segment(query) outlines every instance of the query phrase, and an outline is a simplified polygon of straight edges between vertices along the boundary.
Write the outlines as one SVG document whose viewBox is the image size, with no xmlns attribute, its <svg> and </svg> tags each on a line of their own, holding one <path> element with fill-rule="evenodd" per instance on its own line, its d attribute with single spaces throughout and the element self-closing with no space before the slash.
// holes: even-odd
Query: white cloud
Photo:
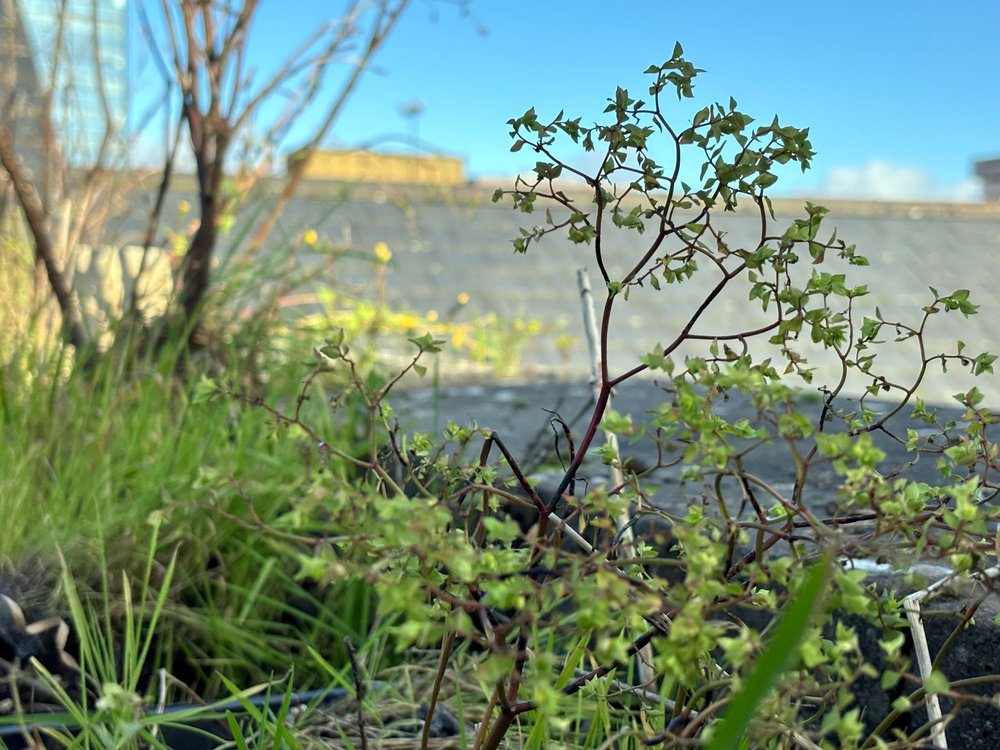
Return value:
<svg viewBox="0 0 1000 750">
<path fill-rule="evenodd" d="M 927 171 L 918 167 L 891 163 L 883 160 L 873 160 L 860 167 L 847 166 L 831 168 L 821 180 L 817 188 L 817 193 L 822 196 L 857 199 L 882 200 L 918 200 L 977 201 L 982 199 L 982 189 L 979 180 L 971 177 L 952 184 L 941 184 Z"/>
</svg>

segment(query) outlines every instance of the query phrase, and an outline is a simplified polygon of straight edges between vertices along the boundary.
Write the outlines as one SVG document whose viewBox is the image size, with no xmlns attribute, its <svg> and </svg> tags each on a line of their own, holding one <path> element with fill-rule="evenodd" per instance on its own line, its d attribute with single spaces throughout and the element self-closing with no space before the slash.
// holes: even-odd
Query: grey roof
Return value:
<svg viewBox="0 0 1000 750">
<path fill-rule="evenodd" d="M 556 234 L 546 238 L 522 256 L 513 252 L 510 242 L 520 227 L 542 222 L 545 213 L 523 214 L 485 200 L 425 200 L 377 192 L 364 200 L 350 200 L 330 211 L 330 200 L 319 192 L 297 199 L 283 217 L 282 228 L 289 242 L 309 226 L 337 241 L 344 240 L 365 254 L 378 242 L 388 243 L 394 255 L 386 278 L 391 302 L 418 311 L 448 311 L 459 293 L 469 293 L 471 301 L 459 315 L 493 312 L 505 317 L 522 316 L 541 320 L 549 329 L 527 345 L 518 373 L 523 378 L 544 372 L 576 377 L 589 371 L 575 275 L 577 267 L 588 267 L 593 284 L 600 281 L 590 246 L 572 244 Z M 825 225 L 869 258 L 870 267 L 847 269 L 849 283 L 868 283 L 871 294 L 859 301 L 859 310 L 879 308 L 885 318 L 916 323 L 930 299 L 929 285 L 944 293 L 970 288 L 980 313 L 967 319 L 956 312 L 931 316 L 925 333 L 928 350 L 953 352 L 956 339 L 966 342 L 968 354 L 1000 349 L 1000 305 L 993 290 L 1000 275 L 1000 211 L 985 205 L 842 203 L 833 207 Z M 642 354 L 672 340 L 719 277 L 705 265 L 689 282 L 655 292 L 647 286 L 614 306 L 609 363 L 615 369 L 631 368 Z M 746 302 L 746 293 L 720 296 L 693 329 L 704 334 L 737 332 L 760 317 L 759 304 Z M 933 366 L 920 393 L 932 401 L 942 401 L 976 383 L 993 404 L 1000 404 L 1000 384 L 994 375 L 972 379 L 950 367 L 946 375 Z M 613 273 L 649 246 L 650 234 L 616 231 L 604 241 Z M 888 345 L 884 374 L 895 382 L 909 383 L 920 361 L 914 341 Z M 761 226 L 755 213 L 741 213 L 720 216 L 714 223 L 728 232 L 729 245 L 756 246 Z M 372 283 L 371 264 L 341 262 L 327 282 Z M 802 201 L 780 201 L 769 234 L 780 234 L 794 216 L 803 216 Z M 813 346 L 802 347 L 819 368 L 816 385 L 839 375 Z M 554 344 L 559 332 L 577 340 L 567 361 Z M 871 381 L 851 381 L 848 389 L 856 393 Z M 808 275 L 811 267 L 806 257 L 798 270 Z M 598 312 L 603 304 L 602 289 L 597 289 Z M 840 270 L 836 262 L 823 265 Z"/>
<path fill-rule="evenodd" d="M 374 274 L 371 259 L 374 244 L 385 241 L 394 253 L 385 278 L 391 304 L 418 312 L 453 313 L 459 321 L 492 312 L 506 319 L 520 316 L 541 321 L 545 330 L 528 342 L 512 376 L 524 378 L 554 375 L 572 379 L 590 374 L 575 269 L 589 268 L 599 313 L 603 302 L 592 246 L 572 244 L 562 236 L 551 235 L 519 256 L 510 246 L 520 227 L 544 222 L 544 209 L 526 215 L 489 200 L 490 190 L 478 185 L 446 193 L 429 188 L 342 186 L 314 182 L 304 184 L 281 218 L 267 246 L 280 258 L 296 247 L 302 262 L 318 271 L 312 288 L 348 284 L 374 295 Z M 954 352 L 955 340 L 963 340 L 969 354 L 1000 350 L 1000 304 L 994 291 L 1000 276 L 1000 204 L 872 203 L 818 200 L 831 209 L 824 226 L 868 256 L 871 266 L 846 268 L 849 284 L 868 284 L 871 294 L 858 300 L 857 309 L 869 312 L 878 306 L 885 318 L 915 323 L 930 300 L 930 285 L 944 293 L 969 288 L 980 313 L 967 319 L 957 312 L 930 316 L 925 337 L 928 350 Z M 719 277 L 705 265 L 690 281 L 655 292 L 647 286 L 614 305 L 608 364 L 620 372 L 637 364 L 639 356 L 673 339 Z M 703 315 L 694 330 L 704 334 L 735 333 L 760 320 L 759 303 L 749 303 L 744 292 L 721 296 Z M 1000 406 L 1000 380 L 990 374 L 975 379 L 950 366 L 946 375 L 932 365 L 918 394 L 933 402 L 949 402 L 951 395 L 977 385 L 993 406 Z M 883 375 L 896 383 L 910 384 L 920 359 L 913 340 L 886 344 Z M 605 249 L 613 273 L 647 249 L 652 234 L 617 231 L 606 236 Z M 729 244 L 755 247 L 759 240 L 759 217 L 750 210 L 714 218 L 715 225 L 727 231 Z M 301 244 L 304 230 L 315 229 L 334 244 L 351 248 L 355 255 L 330 264 Z M 803 200 L 775 200 L 776 217 L 767 233 L 779 236 L 794 217 L 804 217 Z M 840 377 L 834 363 L 806 342 L 801 349 L 818 368 L 813 388 Z M 176 204 L 186 191 L 181 180 L 163 216 L 176 216 Z M 461 366 L 445 356 L 440 369 L 446 379 Z M 849 380 L 846 391 L 858 394 L 871 380 Z M 288 308 L 291 314 L 306 315 L 319 307 L 307 304 Z M 462 292 L 471 296 L 468 305 L 456 311 L 455 299 Z M 813 268 L 806 257 L 795 271 L 800 278 Z M 556 346 L 557 335 L 573 343 L 568 353 Z M 246 235 L 238 227 L 228 236 L 234 245 Z M 845 264 L 828 260 L 821 268 L 840 271 Z M 274 193 L 264 182 L 256 187 L 261 197 Z M 145 221 L 125 221 L 138 235 Z"/>
</svg>

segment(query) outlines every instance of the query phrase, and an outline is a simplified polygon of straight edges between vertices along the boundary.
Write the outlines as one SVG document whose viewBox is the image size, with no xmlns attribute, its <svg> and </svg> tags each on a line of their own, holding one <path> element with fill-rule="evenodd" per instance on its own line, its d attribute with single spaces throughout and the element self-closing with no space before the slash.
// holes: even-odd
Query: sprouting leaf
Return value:
<svg viewBox="0 0 1000 750">
<path fill-rule="evenodd" d="M 211 400 L 219 394 L 220 390 L 218 384 L 203 374 L 195 387 L 192 399 L 192 403 L 196 405 L 202 404 Z"/>
<path fill-rule="evenodd" d="M 434 339 L 431 333 L 427 333 L 417 337 L 407 339 L 419 348 L 421 352 L 432 353 L 440 352 L 445 341 L 441 339 Z"/>
</svg>

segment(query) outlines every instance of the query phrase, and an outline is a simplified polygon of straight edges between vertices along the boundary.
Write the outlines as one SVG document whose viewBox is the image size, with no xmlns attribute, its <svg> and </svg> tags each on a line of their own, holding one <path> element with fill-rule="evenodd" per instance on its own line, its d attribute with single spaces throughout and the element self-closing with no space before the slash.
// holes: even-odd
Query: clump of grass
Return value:
<svg viewBox="0 0 1000 750">
<path fill-rule="evenodd" d="M 4 436 L 0 457 L 0 511 L 8 524 L 0 544 L 0 555 L 13 561 L 29 557 L 53 560 L 60 548 L 84 599 L 100 595 L 117 623 L 127 622 L 126 580 L 139 580 L 148 563 L 147 549 L 160 570 L 176 555 L 176 573 L 171 580 L 149 666 L 174 670 L 198 692 L 210 695 L 222 690 L 216 672 L 222 671 L 239 684 L 253 684 L 307 660 L 306 642 L 340 659 L 344 634 L 363 640 L 372 619 L 371 594 L 362 582 L 329 583 L 315 580 L 308 573 L 308 556 L 297 540 L 305 533 L 336 535 L 326 508 L 330 497 L 347 491 L 357 472 L 348 465 L 320 465 L 310 462 L 306 436 L 279 425 L 263 410 L 242 408 L 231 400 L 202 397 L 199 382 L 205 366 L 189 363 L 181 368 L 170 352 L 126 365 L 107 356 L 94 372 L 69 372 L 58 354 L 29 378 L 0 376 L 0 428 Z M 347 407 L 334 414 L 321 399 L 303 407 L 322 422 L 325 438 L 352 452 L 365 428 L 346 393 Z M 294 400 L 297 372 L 283 380 L 279 371 L 268 385 L 270 400 Z M 125 571 L 125 578 L 106 577 L 108 571 Z"/>
</svg>

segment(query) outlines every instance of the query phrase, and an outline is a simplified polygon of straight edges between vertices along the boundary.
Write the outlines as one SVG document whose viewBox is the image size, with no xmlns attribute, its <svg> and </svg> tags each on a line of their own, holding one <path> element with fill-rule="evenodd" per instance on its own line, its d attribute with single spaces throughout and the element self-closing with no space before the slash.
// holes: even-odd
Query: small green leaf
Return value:
<svg viewBox="0 0 1000 750">
<path fill-rule="evenodd" d="M 434 339 L 431 333 L 427 333 L 420 336 L 407 339 L 419 348 L 421 352 L 432 353 L 440 352 L 445 342 L 440 339 Z"/>
<path fill-rule="evenodd" d="M 925 691 L 929 694 L 945 692 L 949 690 L 949 681 L 943 673 L 935 669 L 928 676 L 924 683 Z"/>
<path fill-rule="evenodd" d="M 912 702 L 905 696 L 900 696 L 893 701 L 891 705 L 892 709 L 899 712 L 908 712 L 912 706 Z"/>
<path fill-rule="evenodd" d="M 216 383 L 203 374 L 195 387 L 192 399 L 192 403 L 196 405 L 202 404 L 210 401 L 220 393 L 220 389 Z"/>
<path fill-rule="evenodd" d="M 761 188 L 767 188 L 778 182 L 778 177 L 771 173 L 766 172 L 762 173 L 756 178 L 755 183 Z"/>
<path fill-rule="evenodd" d="M 603 419 L 600 426 L 602 430 L 618 434 L 629 435 L 634 432 L 634 427 L 631 415 L 624 415 L 612 409 L 608 409 L 604 415 Z"/>
</svg>

